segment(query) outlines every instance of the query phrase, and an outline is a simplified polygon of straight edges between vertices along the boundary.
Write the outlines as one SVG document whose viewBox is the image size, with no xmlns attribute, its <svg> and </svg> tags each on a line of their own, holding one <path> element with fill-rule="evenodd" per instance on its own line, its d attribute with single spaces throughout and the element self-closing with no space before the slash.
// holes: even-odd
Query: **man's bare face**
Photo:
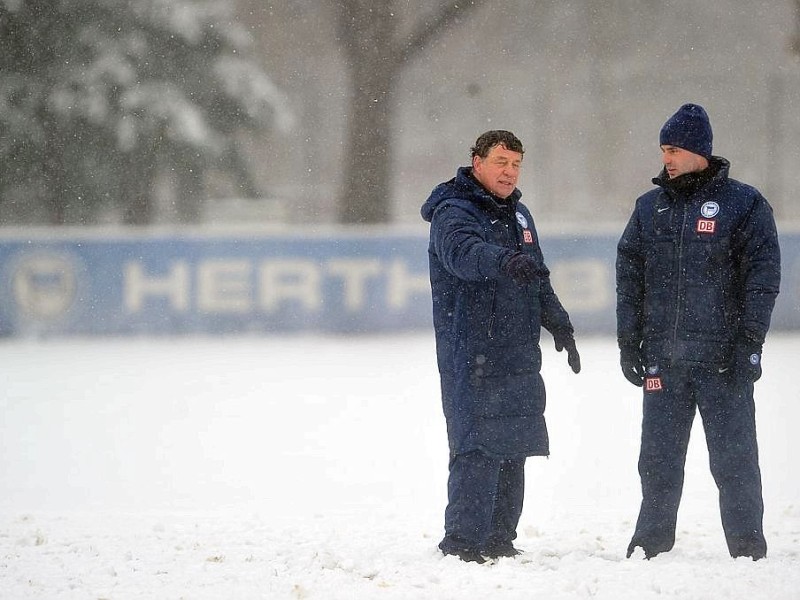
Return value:
<svg viewBox="0 0 800 600">
<path fill-rule="evenodd" d="M 485 158 L 477 156 L 473 157 L 473 175 L 486 189 L 499 198 L 504 199 L 511 195 L 516 187 L 520 172 L 522 160 L 522 153 L 509 150 L 502 145 L 498 144 L 491 149 Z"/>
</svg>

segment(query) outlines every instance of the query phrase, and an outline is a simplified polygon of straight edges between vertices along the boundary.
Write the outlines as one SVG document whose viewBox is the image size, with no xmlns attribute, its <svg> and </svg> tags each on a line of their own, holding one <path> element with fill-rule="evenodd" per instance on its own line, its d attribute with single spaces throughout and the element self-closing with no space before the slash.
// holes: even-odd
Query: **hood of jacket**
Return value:
<svg viewBox="0 0 800 600">
<path fill-rule="evenodd" d="M 421 216 L 425 221 L 430 222 L 437 208 L 448 201 L 457 199 L 461 201 L 466 200 L 475 204 L 490 214 L 499 213 L 504 210 L 508 210 L 508 206 L 515 206 L 521 196 L 521 192 L 516 187 L 509 197 L 503 200 L 495 196 L 485 189 L 472 175 L 472 167 L 460 167 L 454 178 L 437 186 L 433 190 L 421 209 Z"/>
</svg>

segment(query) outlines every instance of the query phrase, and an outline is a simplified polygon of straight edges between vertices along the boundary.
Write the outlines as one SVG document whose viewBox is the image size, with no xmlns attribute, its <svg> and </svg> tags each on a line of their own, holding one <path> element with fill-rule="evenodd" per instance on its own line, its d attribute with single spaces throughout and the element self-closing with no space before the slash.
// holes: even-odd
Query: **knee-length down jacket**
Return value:
<svg viewBox="0 0 800 600">
<path fill-rule="evenodd" d="M 438 366 L 441 378 L 442 400 L 452 455 L 478 450 L 501 459 L 550 454 L 545 418 L 545 390 L 541 375 L 540 327 L 553 332 L 573 332 L 570 320 L 552 288 L 531 213 L 520 201 L 519 189 L 502 201 L 491 195 L 471 176 L 471 167 L 461 167 L 453 179 L 436 187 L 422 208 L 421 214 L 430 224 L 429 260 Z M 539 264 L 539 276 L 530 284 L 520 285 L 502 273 L 502 265 L 517 251 L 528 253 Z"/>
<path fill-rule="evenodd" d="M 725 369 L 733 362 L 737 345 L 759 346 L 764 342 L 780 282 L 780 249 L 771 207 L 758 190 L 728 177 L 730 163 L 721 157 L 712 157 L 710 168 L 716 172 L 707 184 L 687 195 L 672 189 L 664 172 L 652 181 L 659 186 L 641 196 L 618 244 L 617 263 L 617 330 L 620 346 L 641 344 L 647 365 L 694 364 Z"/>
</svg>

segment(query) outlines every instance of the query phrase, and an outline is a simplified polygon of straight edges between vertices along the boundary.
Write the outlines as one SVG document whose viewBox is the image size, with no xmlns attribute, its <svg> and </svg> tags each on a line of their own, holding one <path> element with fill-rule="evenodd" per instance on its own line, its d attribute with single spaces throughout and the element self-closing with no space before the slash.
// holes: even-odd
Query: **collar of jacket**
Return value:
<svg viewBox="0 0 800 600">
<path fill-rule="evenodd" d="M 516 207 L 521 195 L 520 189 L 516 188 L 509 197 L 502 199 L 488 191 L 474 176 L 472 172 L 472 167 L 462 167 L 457 170 L 456 183 L 470 190 L 470 200 L 481 207 L 488 212 L 495 214 L 509 214 L 513 215 L 516 211 Z"/>
<path fill-rule="evenodd" d="M 727 180 L 730 163 L 725 158 L 712 156 L 708 167 L 702 171 L 683 174 L 673 179 L 669 178 L 665 168 L 651 181 L 656 185 L 660 186 L 673 198 L 689 199 L 708 187 L 711 191 L 720 186 Z"/>
</svg>

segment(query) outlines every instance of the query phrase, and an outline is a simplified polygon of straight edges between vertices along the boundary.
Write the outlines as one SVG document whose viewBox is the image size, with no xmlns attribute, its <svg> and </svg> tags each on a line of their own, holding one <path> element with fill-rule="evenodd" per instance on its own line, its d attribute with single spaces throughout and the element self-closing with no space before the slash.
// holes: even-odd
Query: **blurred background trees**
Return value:
<svg viewBox="0 0 800 600">
<path fill-rule="evenodd" d="M 472 0 L 296 0 L 274 4 L 253 0 L 0 0 L 0 224 L 63 223 L 298 223 L 310 228 L 330 223 L 420 223 L 418 210 L 431 188 L 468 162 L 469 146 L 484 129 L 510 128 L 523 140 L 527 151 L 520 187 L 543 226 L 560 230 L 625 220 L 632 202 L 658 171 L 657 132 L 664 120 L 684 101 L 700 102 L 711 112 L 716 151 L 733 161 L 732 175 L 762 188 L 782 220 L 800 220 L 800 182 L 794 174 L 800 161 L 800 2 L 796 0 L 675 0 L 669 3 L 635 0 L 537 2 Z"/>
<path fill-rule="evenodd" d="M 396 11 L 403 7 L 393 0 L 339 0 L 333 2 L 337 18 L 337 38 L 349 75 L 350 88 L 347 132 L 343 168 L 343 184 L 339 199 L 339 221 L 345 223 L 382 223 L 391 220 L 392 210 L 391 169 L 392 170 L 396 105 L 395 88 L 403 71 L 419 53 L 427 49 L 429 42 L 468 16 L 486 0 L 446 1 L 434 6 L 432 12 L 410 15 L 414 21 L 407 34 L 401 35 L 402 18 Z"/>
<path fill-rule="evenodd" d="M 260 129 L 286 114 L 281 96 L 263 70 L 245 51 L 248 41 L 246 31 L 231 20 L 226 2 L 195 2 L 95 0 L 0 0 L 0 199 L 7 215 L 16 215 L 19 221 L 56 224 L 97 222 L 102 214 L 115 211 L 126 224 L 147 224 L 158 220 L 155 201 L 160 181 L 181 223 L 199 222 L 205 198 L 205 179 L 212 169 L 231 179 L 247 197 L 260 194 L 235 140 L 240 131 Z"/>
<path fill-rule="evenodd" d="M 800 64 L 789 48 L 796 23 L 795 0 L 674 0 L 668 3 L 636 0 L 533 2 L 523 0 L 484 3 L 428 41 L 425 50 L 406 63 L 394 82 L 388 221 L 420 225 L 419 207 L 434 185 L 453 176 L 456 166 L 468 163 L 470 144 L 487 128 L 509 128 L 519 135 L 527 149 L 520 187 L 542 223 L 555 230 L 617 226 L 627 218 L 634 198 L 648 188 L 661 163 L 656 139 L 661 125 L 684 101 L 702 102 L 709 110 L 715 130 L 715 150 L 733 161 L 733 176 L 761 187 L 782 220 L 800 218 L 800 206 L 792 200 L 800 193 L 800 181 L 792 174 L 800 160 Z M 351 60 L 338 24 L 340 0 L 264 4 L 259 0 L 237 0 L 240 18 L 250 27 L 267 70 L 292 99 L 297 116 L 292 145 L 281 144 L 282 137 L 267 134 L 253 153 L 276 168 L 264 174 L 275 177 L 271 186 L 287 209 L 287 220 L 311 225 L 341 221 L 343 191 L 366 181 L 367 168 L 349 168 L 348 128 L 353 114 L 350 104 L 352 85 Z M 428 22 L 444 2 L 397 0 L 390 5 L 399 39 L 408 39 L 416 24 Z M 372 193 L 374 204 L 386 200 Z"/>
</svg>

